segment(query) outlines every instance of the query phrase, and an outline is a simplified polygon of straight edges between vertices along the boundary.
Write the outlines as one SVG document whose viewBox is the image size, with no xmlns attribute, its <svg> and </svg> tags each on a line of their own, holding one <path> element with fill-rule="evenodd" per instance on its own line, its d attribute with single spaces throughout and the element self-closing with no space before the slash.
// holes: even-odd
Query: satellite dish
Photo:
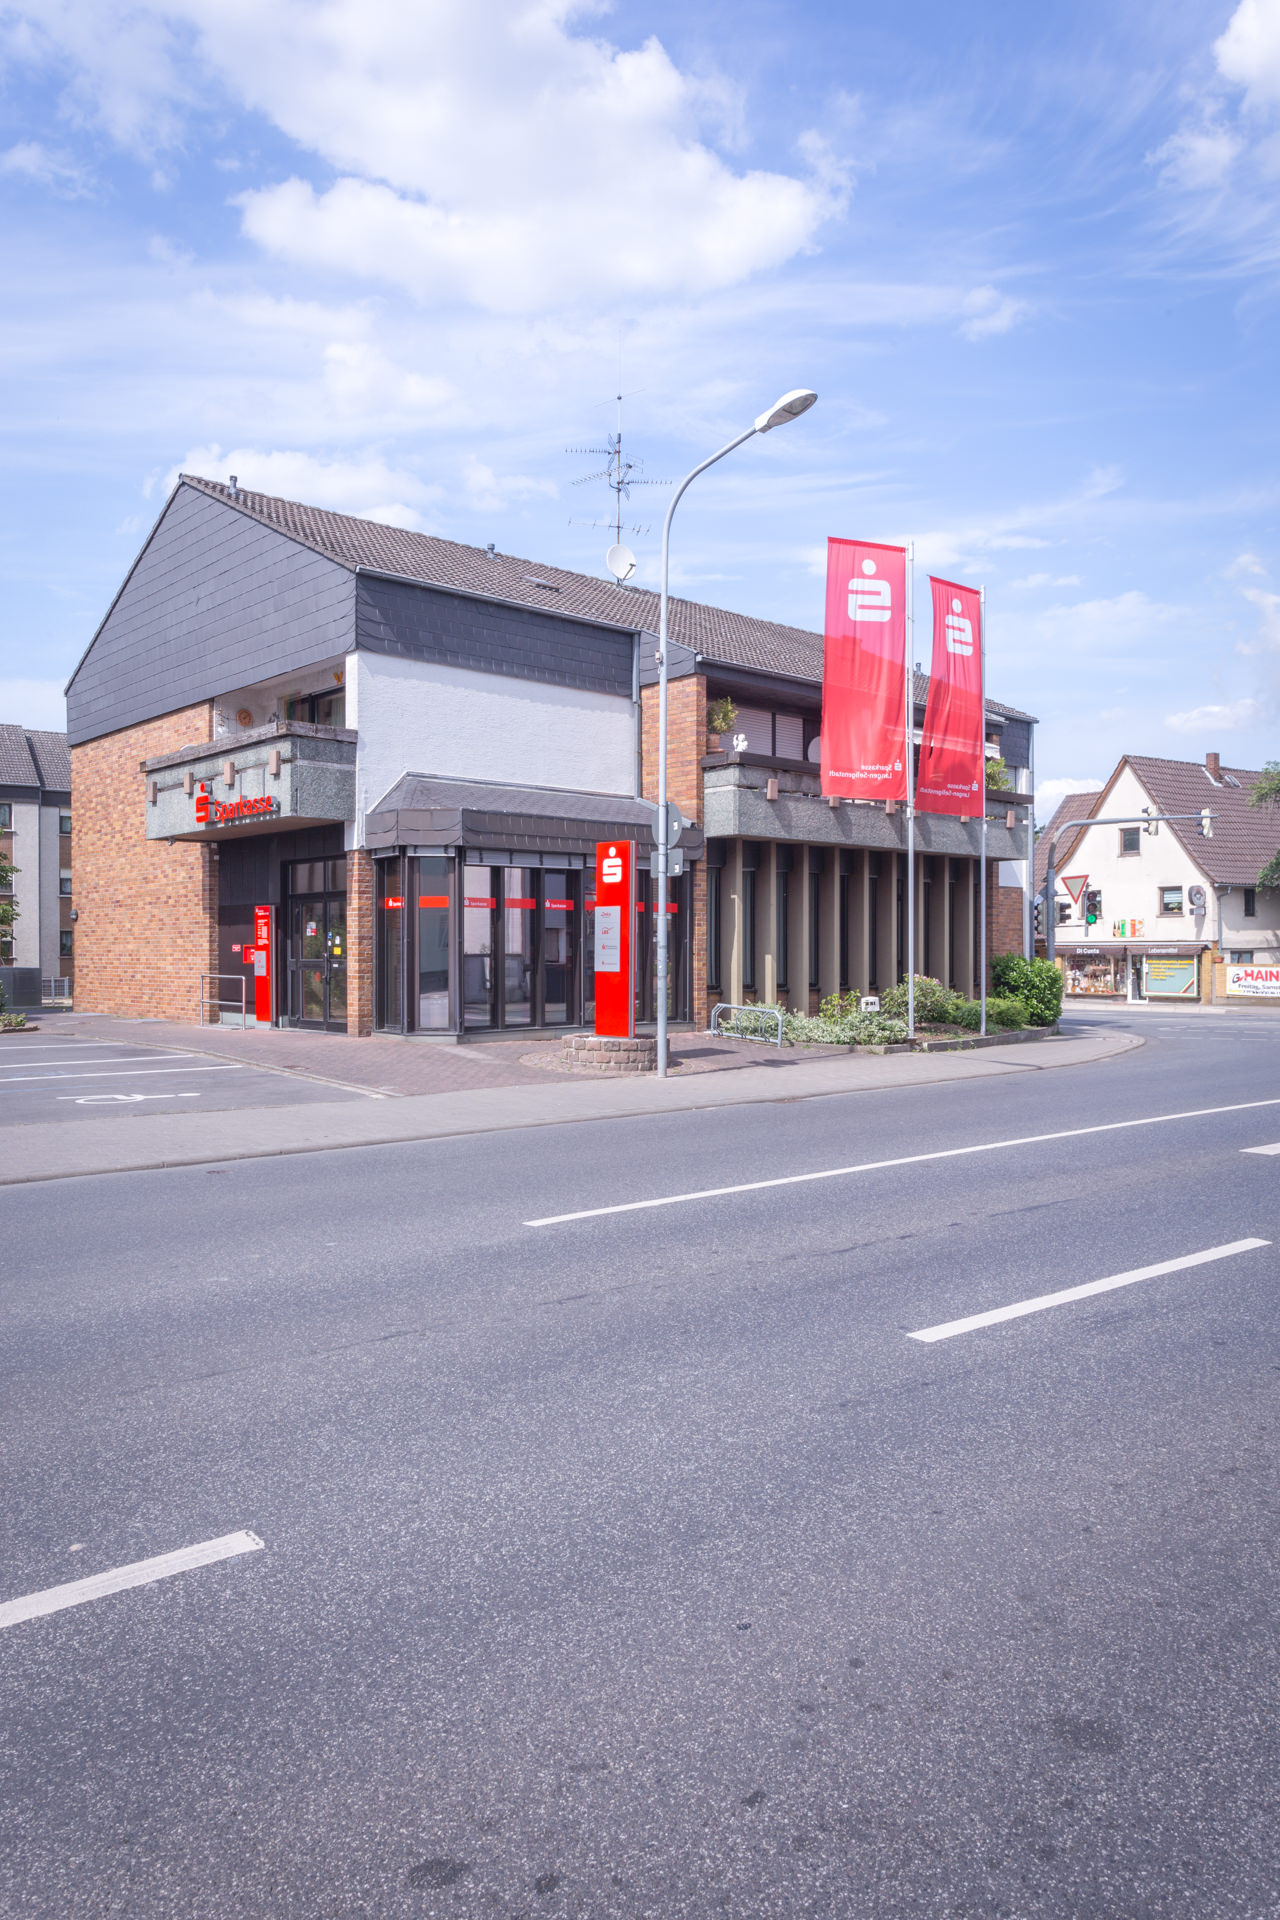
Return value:
<svg viewBox="0 0 1280 1920">
<path fill-rule="evenodd" d="M 627 580 L 636 569 L 636 558 L 628 547 L 622 544 L 614 544 L 609 550 L 606 556 L 606 565 L 619 584 Z"/>
</svg>

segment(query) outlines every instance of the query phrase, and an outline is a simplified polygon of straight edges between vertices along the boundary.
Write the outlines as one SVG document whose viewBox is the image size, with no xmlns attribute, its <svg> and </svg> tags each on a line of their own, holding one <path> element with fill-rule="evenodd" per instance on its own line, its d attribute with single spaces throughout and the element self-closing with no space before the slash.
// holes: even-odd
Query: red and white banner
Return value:
<svg viewBox="0 0 1280 1920">
<path fill-rule="evenodd" d="M 821 792 L 850 798 L 906 801 L 909 777 L 905 741 L 906 605 L 906 549 L 833 538 L 829 538 L 821 742 Z"/>
<path fill-rule="evenodd" d="M 981 814 L 985 800 L 981 601 L 978 590 L 931 577 L 933 609 L 932 663 L 916 789 L 916 806 L 919 811 L 970 816 Z"/>
</svg>

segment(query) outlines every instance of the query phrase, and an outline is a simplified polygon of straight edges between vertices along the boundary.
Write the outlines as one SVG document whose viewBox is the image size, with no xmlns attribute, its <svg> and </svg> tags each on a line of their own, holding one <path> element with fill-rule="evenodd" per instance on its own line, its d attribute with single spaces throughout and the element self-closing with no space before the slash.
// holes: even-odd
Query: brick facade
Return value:
<svg viewBox="0 0 1280 1920">
<path fill-rule="evenodd" d="M 988 959 L 1007 953 L 1021 954 L 1023 950 L 1023 895 L 1021 889 L 999 885 L 996 881 L 997 863 L 993 862 L 989 864 L 987 912 L 988 922 Z"/>
<path fill-rule="evenodd" d="M 694 673 L 668 682 L 668 797 L 679 805 L 685 816 L 702 825 L 704 780 L 701 761 L 706 751 L 706 719 L 707 689 L 705 676 Z M 690 948 L 690 1012 L 695 1028 L 708 1026 L 711 1002 L 707 989 L 707 885 L 705 861 L 698 861 L 692 869 Z M 655 684 L 641 689 L 641 728 L 643 795 L 653 802 L 657 797 L 659 689 Z"/>
<path fill-rule="evenodd" d="M 201 703 L 72 748 L 72 848 L 78 918 L 75 930 L 76 1002 L 78 1010 L 185 1021 L 198 1018 L 201 975 L 217 969 L 217 871 L 211 846 L 146 839 L 146 785 L 142 761 L 212 738 L 212 703 Z"/>
<path fill-rule="evenodd" d="M 362 1037 L 372 1035 L 374 1023 L 375 911 L 375 872 L 373 856 L 368 851 L 354 850 L 347 854 L 347 999 L 348 1035 Z"/>
</svg>

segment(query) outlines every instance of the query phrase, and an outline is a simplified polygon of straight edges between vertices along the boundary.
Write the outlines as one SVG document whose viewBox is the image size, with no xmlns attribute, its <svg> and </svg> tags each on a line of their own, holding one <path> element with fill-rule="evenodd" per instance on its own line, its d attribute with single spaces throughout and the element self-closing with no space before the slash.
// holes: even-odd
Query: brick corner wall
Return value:
<svg viewBox="0 0 1280 1920">
<path fill-rule="evenodd" d="M 217 869 L 211 845 L 146 839 L 146 785 L 141 762 L 212 738 L 212 703 L 201 703 L 72 748 L 72 860 L 77 918 L 74 941 L 76 1006 L 81 1011 L 196 1022 L 199 1010 L 200 976 L 217 969 Z"/>
<path fill-rule="evenodd" d="M 1023 950 L 1023 895 L 1021 889 L 999 885 L 994 878 L 998 870 L 996 863 L 992 862 L 989 868 L 988 893 L 988 959 L 1010 952 L 1020 954 Z"/>
</svg>

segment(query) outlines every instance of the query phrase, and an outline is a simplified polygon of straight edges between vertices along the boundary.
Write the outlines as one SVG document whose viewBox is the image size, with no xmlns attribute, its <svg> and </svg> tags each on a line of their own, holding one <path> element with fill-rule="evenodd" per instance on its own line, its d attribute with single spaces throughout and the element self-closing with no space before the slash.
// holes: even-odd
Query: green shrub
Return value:
<svg viewBox="0 0 1280 1920">
<path fill-rule="evenodd" d="M 957 994 L 956 1002 L 950 1017 L 952 1022 L 966 1030 L 975 1032 L 979 1031 L 981 1023 L 981 1010 L 979 1002 L 966 1000 Z"/>
<path fill-rule="evenodd" d="M 1024 1001 L 1015 997 L 997 996 L 989 996 L 987 1003 L 987 1021 L 989 1030 L 1021 1030 L 1029 1024 L 1028 1010 Z"/>
<path fill-rule="evenodd" d="M 1028 1023 L 1034 1026 L 1051 1026 L 1060 1017 L 1063 986 L 1062 975 L 1049 959 L 1041 958 L 1028 961 L 1021 955 L 1010 953 L 994 957 L 991 966 L 992 981 L 998 995 L 1020 998 L 1026 1005 Z"/>
<path fill-rule="evenodd" d="M 914 976 L 914 1010 L 917 1023 L 949 1023 L 955 1020 L 955 1008 L 964 1005 L 963 998 L 936 979 L 928 976 Z M 881 998 L 882 1011 L 898 1018 L 905 1018 L 908 1010 L 908 984 L 904 981 L 893 985 Z"/>
<path fill-rule="evenodd" d="M 776 1015 L 779 1010 L 775 1006 L 749 1007 L 729 1015 L 722 1016 L 718 1024 L 718 1030 L 722 1033 L 735 1037 L 764 1038 L 772 1041 L 777 1039 L 778 1027 Z"/>
<path fill-rule="evenodd" d="M 877 1045 L 902 1043 L 908 1038 L 906 1023 L 881 1013 L 862 1014 L 847 1010 L 828 1017 L 794 1013 L 786 1015 L 785 1032 L 788 1043 L 795 1045 Z M 839 996 L 830 996 L 824 1007 L 839 1000 Z"/>
<path fill-rule="evenodd" d="M 707 708 L 707 731 L 721 736 L 732 733 L 738 717 L 738 709 L 730 697 L 723 696 L 709 702 Z"/>
</svg>

